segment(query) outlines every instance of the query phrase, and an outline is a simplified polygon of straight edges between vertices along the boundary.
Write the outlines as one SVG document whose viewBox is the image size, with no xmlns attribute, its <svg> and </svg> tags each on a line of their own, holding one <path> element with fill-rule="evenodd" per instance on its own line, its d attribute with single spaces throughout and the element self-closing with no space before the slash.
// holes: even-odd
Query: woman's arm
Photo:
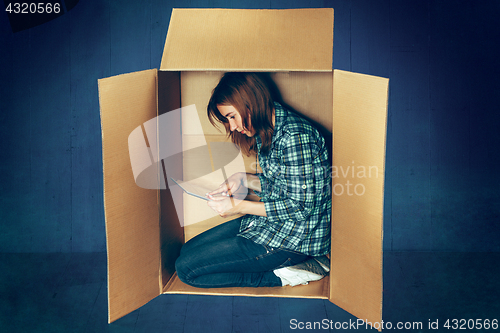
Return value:
<svg viewBox="0 0 500 333">
<path fill-rule="evenodd" d="M 246 215 L 246 214 L 262 216 L 267 216 L 264 203 L 259 201 L 256 201 L 244 200 L 234 207 L 241 214 Z"/>
<path fill-rule="evenodd" d="M 261 186 L 261 182 L 259 178 L 256 174 L 246 173 L 246 182 L 245 186 L 249 189 L 260 192 L 262 191 Z"/>
<path fill-rule="evenodd" d="M 260 199 L 253 191 L 261 192 L 261 183 L 259 177 L 254 174 L 242 172 L 238 172 L 229 177 L 225 183 L 221 184 L 221 187 L 209 193 L 208 196 L 211 200 L 207 204 L 221 216 L 226 217 L 238 214 L 246 215 L 247 214 L 262 216 L 267 216 L 266 213 L 264 203 L 259 201 Z M 237 194 L 241 194 L 246 197 L 243 199 Z M 222 196 L 216 196 L 216 194 L 222 194 Z"/>
<path fill-rule="evenodd" d="M 234 197 L 216 197 L 218 198 L 208 201 L 207 202 L 208 206 L 210 207 L 222 217 L 227 217 L 239 214 L 243 215 L 250 214 L 250 215 L 267 216 L 265 206 L 263 202 L 248 200 L 241 200 Z"/>
</svg>

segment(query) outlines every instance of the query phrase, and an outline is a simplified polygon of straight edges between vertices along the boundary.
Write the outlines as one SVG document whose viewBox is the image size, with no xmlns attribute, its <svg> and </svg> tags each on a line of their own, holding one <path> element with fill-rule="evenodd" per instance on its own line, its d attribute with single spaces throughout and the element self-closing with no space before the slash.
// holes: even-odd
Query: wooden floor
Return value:
<svg viewBox="0 0 500 333">
<path fill-rule="evenodd" d="M 333 329 L 316 326 L 318 332 L 334 331 L 335 326 L 355 322 L 356 318 L 326 300 L 314 299 L 267 298 L 230 296 L 162 295 L 135 311 L 111 324 L 107 322 L 106 253 L 38 254 L 0 254 L 0 332 L 166 332 L 185 332 L 189 333 L 208 332 L 290 332 L 301 331 L 294 324 L 310 322 L 332 323 Z M 427 331 L 428 320 L 440 322 L 440 329 L 433 332 L 450 332 L 442 326 L 447 319 L 499 319 L 500 310 L 499 253 L 442 253 L 420 252 L 391 252 L 384 255 L 384 323 L 390 322 L 395 326 L 398 322 L 422 323 L 424 330 L 412 329 L 407 332 Z M 370 330 L 363 326 L 355 331 L 365 331 Z"/>
</svg>

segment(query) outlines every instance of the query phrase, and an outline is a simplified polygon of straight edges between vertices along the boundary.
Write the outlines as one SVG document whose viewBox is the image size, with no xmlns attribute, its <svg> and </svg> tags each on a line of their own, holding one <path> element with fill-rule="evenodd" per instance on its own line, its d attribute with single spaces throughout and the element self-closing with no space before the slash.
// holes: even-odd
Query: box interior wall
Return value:
<svg viewBox="0 0 500 333">
<path fill-rule="evenodd" d="M 199 199 L 183 194 L 184 213 L 177 216 L 172 204 L 169 190 L 159 190 L 161 233 L 161 284 L 163 293 L 181 293 L 243 295 L 293 297 L 328 298 L 328 278 L 303 286 L 291 288 L 265 288 L 261 290 L 254 288 L 202 289 L 190 287 L 180 282 L 175 274 L 174 264 L 182 244 L 198 234 L 230 219 L 217 216 Z M 158 71 L 158 113 L 162 114 L 171 110 L 195 104 L 204 133 L 203 139 L 191 128 L 189 121 L 181 120 L 182 136 L 181 143 L 183 150 L 189 149 L 192 141 L 206 140 L 209 146 L 211 142 L 228 141 L 223 128 L 216 129 L 209 122 L 206 113 L 206 107 L 212 91 L 224 72 L 212 71 L 184 71 L 180 72 Z M 269 72 L 271 73 L 260 73 L 269 79 L 272 90 L 281 95 L 277 98 L 288 107 L 306 117 L 320 129 L 331 150 L 332 134 L 328 128 L 332 129 L 332 83 L 332 72 Z M 244 156 L 246 172 L 256 173 L 259 169 L 256 155 Z M 187 160 L 183 159 L 181 167 L 183 174 L 189 173 L 191 169 L 206 161 Z"/>
</svg>

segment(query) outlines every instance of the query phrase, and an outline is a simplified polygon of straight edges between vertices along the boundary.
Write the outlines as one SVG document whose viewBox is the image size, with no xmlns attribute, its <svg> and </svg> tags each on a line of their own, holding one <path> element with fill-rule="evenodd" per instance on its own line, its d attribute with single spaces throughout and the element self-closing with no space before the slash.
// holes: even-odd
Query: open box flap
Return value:
<svg viewBox="0 0 500 333">
<path fill-rule="evenodd" d="M 161 63 L 161 70 L 198 70 L 247 71 L 332 71 L 333 39 L 333 9 L 329 8 L 317 9 L 258 10 L 226 9 L 173 9 Z"/>
<path fill-rule="evenodd" d="M 99 80 L 99 96 L 101 115 L 103 158 L 104 198 L 108 262 L 108 297 L 109 323 L 140 307 L 160 293 L 159 280 L 159 265 L 160 261 L 158 191 L 142 188 L 136 184 L 135 175 L 139 179 L 141 175 L 134 174 L 138 170 L 145 170 L 151 155 L 148 140 L 143 136 L 144 130 L 143 123 L 157 116 L 157 70 L 148 70 L 103 79 Z M 148 137 L 155 137 L 155 126 L 151 126 L 154 133 L 148 133 Z"/>
<path fill-rule="evenodd" d="M 332 211 L 332 239 L 330 293 L 330 300 L 337 305 L 359 318 L 372 323 L 380 323 L 382 319 L 382 251 L 385 148 L 388 88 L 388 79 L 335 70 L 334 75 L 333 117 L 334 125 L 334 148 L 332 176 L 333 182 Z"/>
</svg>

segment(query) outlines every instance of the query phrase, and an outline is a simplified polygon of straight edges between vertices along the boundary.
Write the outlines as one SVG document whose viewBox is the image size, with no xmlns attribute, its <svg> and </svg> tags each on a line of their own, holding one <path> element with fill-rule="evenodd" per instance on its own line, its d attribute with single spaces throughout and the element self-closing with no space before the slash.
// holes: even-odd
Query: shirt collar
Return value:
<svg viewBox="0 0 500 333">
<path fill-rule="evenodd" d="M 284 125 L 286 121 L 287 115 L 287 111 L 280 103 L 276 102 L 274 102 L 275 110 L 275 121 L 273 133 L 272 138 L 273 145 L 277 138 L 278 138 L 282 135 L 281 132 Z"/>
<path fill-rule="evenodd" d="M 274 143 L 278 136 L 277 134 L 281 129 L 282 128 L 285 121 L 287 112 L 280 103 L 276 102 L 274 102 L 275 122 L 273 131 L 272 140 L 271 142 Z M 261 138 L 257 135 L 255 138 L 259 146 L 262 144 Z"/>
</svg>

